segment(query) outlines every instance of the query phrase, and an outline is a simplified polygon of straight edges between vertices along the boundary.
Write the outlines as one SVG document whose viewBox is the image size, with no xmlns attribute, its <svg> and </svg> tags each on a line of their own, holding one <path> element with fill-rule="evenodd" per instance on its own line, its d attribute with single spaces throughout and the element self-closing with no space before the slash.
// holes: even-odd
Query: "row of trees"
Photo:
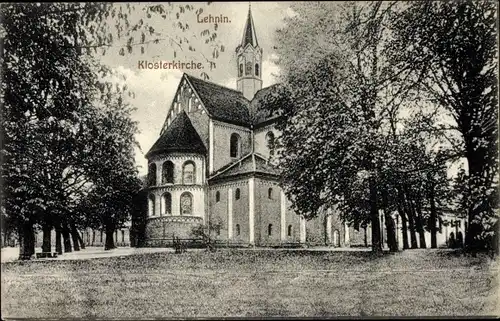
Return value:
<svg viewBox="0 0 500 321">
<path fill-rule="evenodd" d="M 284 132 L 277 142 L 280 148 L 279 164 L 283 172 L 283 188 L 299 214 L 312 219 L 323 207 L 337 207 L 346 221 L 363 225 L 371 224 L 373 252 L 382 252 L 379 213 L 384 212 L 388 245 L 393 252 L 397 250 L 395 225 L 391 213 L 400 215 L 403 229 L 403 248 L 415 248 L 419 237 L 421 247 L 425 247 L 424 230 L 431 231 L 431 246 L 436 248 L 436 231 L 442 207 L 453 207 L 467 218 L 466 248 L 483 247 L 497 218 L 497 116 L 497 90 L 496 5 L 488 1 L 438 2 L 298 3 L 291 5 L 294 13 L 277 33 L 281 85 L 264 98 L 264 108 L 273 108 L 282 116 L 277 128 Z M 449 179 L 447 173 L 450 163 L 465 159 L 465 166 L 454 180 Z"/>
<path fill-rule="evenodd" d="M 51 230 L 56 230 L 56 249 L 59 253 L 72 251 L 84 246 L 78 230 L 87 227 L 104 229 L 106 233 L 105 249 L 113 248 L 113 232 L 129 219 L 134 210 L 138 210 L 137 197 L 141 185 L 134 162 L 135 135 L 138 126 L 131 118 L 132 108 L 126 100 L 133 95 L 113 71 L 100 63 L 96 56 L 115 49 L 121 55 L 129 54 L 139 47 L 143 54 L 148 45 L 169 41 L 174 54 L 183 49 L 182 40 L 188 27 L 178 19 L 184 15 L 201 13 L 191 5 L 157 4 L 142 6 L 142 12 L 134 14 L 136 7 L 127 4 L 91 3 L 36 3 L 30 4 L 2 4 L 0 8 L 1 26 L 2 103 L 1 164 L 3 189 L 2 202 L 2 224 L 6 238 L 13 229 L 18 233 L 22 259 L 34 254 L 34 230 L 43 230 L 43 252 L 51 252 Z M 153 16 L 170 20 L 175 26 L 167 36 L 157 32 L 153 26 Z M 215 51 L 218 47 L 215 35 L 210 32 L 199 41 L 207 40 Z M 194 51 L 194 47 L 188 43 L 189 51 Z"/>
</svg>

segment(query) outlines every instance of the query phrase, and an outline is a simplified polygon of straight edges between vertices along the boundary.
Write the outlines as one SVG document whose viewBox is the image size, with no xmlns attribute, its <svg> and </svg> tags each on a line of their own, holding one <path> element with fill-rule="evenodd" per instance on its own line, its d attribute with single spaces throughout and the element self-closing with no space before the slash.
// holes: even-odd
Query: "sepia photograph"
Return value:
<svg viewBox="0 0 500 321">
<path fill-rule="evenodd" d="M 415 1 L 104 2 L 0 3 L 0 165 L 1 319 L 99 320 L 253 319 L 500 318 L 499 229 L 498 1 L 488 0 Z"/>
</svg>

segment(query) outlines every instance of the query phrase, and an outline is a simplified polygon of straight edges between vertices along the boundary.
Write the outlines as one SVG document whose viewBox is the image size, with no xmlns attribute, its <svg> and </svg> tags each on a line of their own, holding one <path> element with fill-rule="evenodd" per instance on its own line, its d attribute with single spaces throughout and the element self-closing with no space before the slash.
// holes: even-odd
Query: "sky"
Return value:
<svg viewBox="0 0 500 321">
<path fill-rule="evenodd" d="M 279 69 L 272 61 L 277 58 L 273 48 L 275 30 L 282 26 L 284 17 L 293 14 L 289 8 L 290 3 L 286 2 L 215 2 L 209 3 L 191 3 L 197 9 L 202 7 L 203 11 L 199 16 L 227 16 L 230 22 L 218 24 L 217 38 L 226 48 L 215 61 L 217 65 L 210 71 L 209 65 L 202 55 L 211 58 L 212 49 L 200 39 L 200 33 L 207 28 L 213 28 L 210 24 L 199 23 L 195 12 L 188 12 L 179 19 L 189 25 L 189 30 L 184 33 L 171 25 L 176 22 L 175 11 L 164 19 L 159 15 L 153 15 L 149 20 L 143 9 L 148 3 L 134 4 L 135 10 L 130 17 L 131 22 L 141 19 L 150 22 L 157 34 L 147 39 L 164 38 L 175 35 L 188 38 L 196 49 L 195 53 L 185 50 L 180 51 L 178 47 L 167 40 L 163 40 L 158 43 L 149 43 L 145 48 L 144 55 L 140 51 L 140 47 L 134 47 L 133 53 L 123 56 L 119 55 L 119 44 L 124 42 L 118 40 L 116 47 L 109 48 L 106 54 L 98 56 L 101 62 L 126 76 L 126 85 L 136 96 L 128 102 L 137 109 L 131 117 L 138 122 L 139 132 L 136 138 L 140 146 L 136 151 L 136 161 L 141 175 L 147 173 L 147 162 L 144 156 L 158 137 L 183 72 L 200 77 L 201 70 L 148 70 L 139 69 L 139 60 L 146 60 L 152 62 L 164 61 L 202 62 L 211 81 L 232 88 L 236 87 L 236 61 L 235 49 L 241 41 L 250 4 L 259 45 L 263 50 L 263 63 L 262 68 L 263 88 L 276 83 Z M 174 59 L 174 49 L 177 55 Z"/>
</svg>

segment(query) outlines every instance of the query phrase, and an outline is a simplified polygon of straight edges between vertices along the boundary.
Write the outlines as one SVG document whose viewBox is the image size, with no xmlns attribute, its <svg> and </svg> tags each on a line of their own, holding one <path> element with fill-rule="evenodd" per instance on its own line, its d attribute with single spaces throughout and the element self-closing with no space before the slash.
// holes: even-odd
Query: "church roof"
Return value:
<svg viewBox="0 0 500 321">
<path fill-rule="evenodd" d="M 183 110 L 172 122 L 170 126 L 166 130 L 153 145 L 146 155 L 147 158 L 153 155 L 164 152 L 187 152 L 204 154 L 206 153 L 206 149 L 200 137 L 196 131 L 186 113 Z"/>
<path fill-rule="evenodd" d="M 277 168 L 271 164 L 261 155 L 257 153 L 250 153 L 237 161 L 229 164 L 222 168 L 211 177 L 208 179 L 213 180 L 227 178 L 245 174 L 255 174 L 255 173 L 268 175 L 275 176 L 279 176 L 279 172 Z"/>
<path fill-rule="evenodd" d="M 185 74 L 187 78 L 198 94 L 209 114 L 214 118 L 223 121 L 239 125 L 248 126 L 251 124 L 249 109 L 250 102 L 245 98 L 241 92 Z"/>
<path fill-rule="evenodd" d="M 258 45 L 255 28 L 251 12 L 251 8 L 249 7 L 247 18 L 244 31 L 242 41 L 240 46 L 244 48 L 247 44 L 251 44 L 254 47 L 258 46 Z"/>
</svg>

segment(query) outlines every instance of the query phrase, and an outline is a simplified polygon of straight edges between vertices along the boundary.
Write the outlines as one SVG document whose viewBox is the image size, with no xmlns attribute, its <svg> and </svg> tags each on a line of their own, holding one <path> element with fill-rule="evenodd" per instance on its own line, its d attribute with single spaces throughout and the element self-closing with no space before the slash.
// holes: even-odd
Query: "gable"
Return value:
<svg viewBox="0 0 500 321">
<path fill-rule="evenodd" d="M 190 83 L 186 80 L 186 74 L 184 74 L 179 83 L 174 97 L 172 101 L 160 133 L 161 136 L 168 127 L 182 110 L 184 110 L 189 113 L 197 111 L 201 114 L 208 114 L 208 113 L 201 100 Z"/>
<path fill-rule="evenodd" d="M 262 174 L 275 177 L 279 177 L 280 174 L 277 168 L 271 164 L 262 156 L 256 153 L 251 153 L 237 161 L 229 164 L 222 168 L 213 176 L 208 179 L 211 180 L 216 180 L 248 174 Z"/>
</svg>

